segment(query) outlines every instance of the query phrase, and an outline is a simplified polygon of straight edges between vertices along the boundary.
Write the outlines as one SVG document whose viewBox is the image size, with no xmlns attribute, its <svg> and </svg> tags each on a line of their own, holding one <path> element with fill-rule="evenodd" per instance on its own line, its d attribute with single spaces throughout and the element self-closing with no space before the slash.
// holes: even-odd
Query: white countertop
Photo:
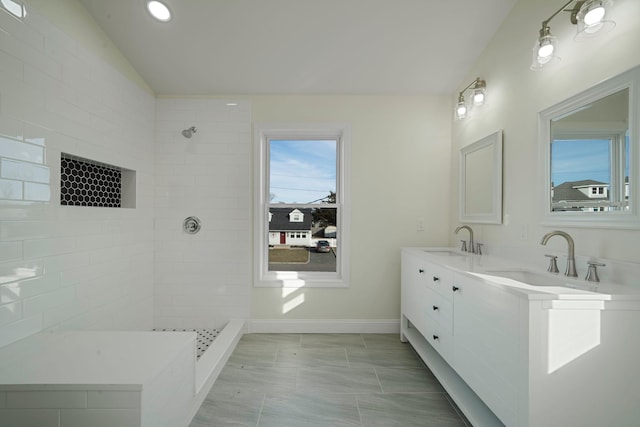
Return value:
<svg viewBox="0 0 640 427">
<path fill-rule="evenodd" d="M 458 273 L 480 279 L 489 284 L 501 287 L 511 292 L 517 293 L 530 299 L 549 300 L 575 300 L 610 301 L 640 301 L 640 285 L 634 286 L 605 282 L 588 282 L 583 279 L 565 277 L 562 273 L 556 274 L 534 269 L 504 258 L 488 255 L 479 255 L 462 252 L 454 248 L 446 247 L 403 247 L 402 251 L 423 257 L 433 263 L 442 265 Z M 524 271 L 548 278 L 551 283 L 559 283 L 555 286 L 540 286 L 532 285 L 505 277 L 499 275 L 501 271 Z"/>
</svg>

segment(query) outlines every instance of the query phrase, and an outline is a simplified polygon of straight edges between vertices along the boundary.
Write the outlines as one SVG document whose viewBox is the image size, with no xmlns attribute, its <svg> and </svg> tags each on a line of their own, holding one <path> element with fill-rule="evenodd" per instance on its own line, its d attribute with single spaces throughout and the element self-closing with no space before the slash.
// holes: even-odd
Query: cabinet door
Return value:
<svg viewBox="0 0 640 427">
<path fill-rule="evenodd" d="M 425 274 L 425 270 L 421 260 L 409 254 L 402 253 L 401 278 L 401 312 L 418 330 L 422 335 L 426 334 L 427 321 L 424 312 L 424 308 L 426 297 Z"/>
<path fill-rule="evenodd" d="M 456 273 L 454 277 L 454 318 L 453 323 L 454 345 L 454 358 L 453 367 L 464 380 L 499 418 L 505 425 L 517 425 L 519 346 L 519 297 L 495 286 Z"/>
</svg>

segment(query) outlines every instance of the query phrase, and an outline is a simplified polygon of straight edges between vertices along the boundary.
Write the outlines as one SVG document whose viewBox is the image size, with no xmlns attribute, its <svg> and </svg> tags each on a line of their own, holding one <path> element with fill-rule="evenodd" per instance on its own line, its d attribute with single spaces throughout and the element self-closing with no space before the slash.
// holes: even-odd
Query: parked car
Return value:
<svg viewBox="0 0 640 427">
<path fill-rule="evenodd" d="M 319 252 L 324 252 L 326 253 L 331 251 L 331 246 L 329 242 L 330 241 L 322 240 L 318 240 L 316 244 L 316 252 L 321 253 Z"/>
</svg>

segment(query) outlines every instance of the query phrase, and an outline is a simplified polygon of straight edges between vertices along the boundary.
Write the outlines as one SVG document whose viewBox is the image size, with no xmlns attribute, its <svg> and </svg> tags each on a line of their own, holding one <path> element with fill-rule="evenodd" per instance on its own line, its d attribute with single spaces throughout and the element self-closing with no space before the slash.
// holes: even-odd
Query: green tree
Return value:
<svg viewBox="0 0 640 427">
<path fill-rule="evenodd" d="M 313 210 L 312 215 L 313 220 L 316 225 L 321 227 L 334 226 L 336 225 L 336 218 L 337 208 L 318 208 Z M 323 199 L 317 200 L 323 203 L 327 203 L 336 204 L 336 192 L 330 191 L 329 195 Z"/>
</svg>

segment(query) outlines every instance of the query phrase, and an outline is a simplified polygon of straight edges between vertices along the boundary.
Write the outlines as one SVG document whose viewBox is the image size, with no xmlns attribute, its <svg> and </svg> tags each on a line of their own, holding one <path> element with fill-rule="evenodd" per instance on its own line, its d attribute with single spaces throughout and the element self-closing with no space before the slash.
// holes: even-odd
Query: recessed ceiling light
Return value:
<svg viewBox="0 0 640 427">
<path fill-rule="evenodd" d="M 26 18 L 26 10 L 25 6 L 22 1 L 8 0 L 0 0 L 0 4 L 1 4 L 3 8 L 13 15 L 19 18 Z"/>
<path fill-rule="evenodd" d="M 151 1 L 147 1 L 147 9 L 152 16 L 159 21 L 164 22 L 168 22 L 171 18 L 171 13 L 168 7 L 163 3 L 159 1 L 153 0 Z"/>
</svg>

